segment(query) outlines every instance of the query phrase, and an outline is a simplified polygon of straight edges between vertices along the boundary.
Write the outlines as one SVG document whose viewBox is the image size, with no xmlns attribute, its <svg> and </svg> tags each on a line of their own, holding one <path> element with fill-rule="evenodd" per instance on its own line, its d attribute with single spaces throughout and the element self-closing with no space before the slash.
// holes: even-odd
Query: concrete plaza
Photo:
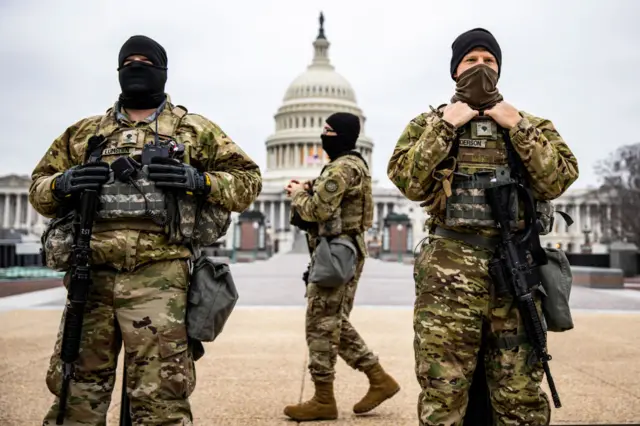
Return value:
<svg viewBox="0 0 640 426">
<path fill-rule="evenodd" d="M 206 346 L 207 353 L 197 364 L 198 384 L 191 399 L 196 425 L 291 425 L 282 413 L 283 406 L 311 397 L 312 389 L 306 368 L 307 354 L 304 338 L 304 285 L 301 279 L 308 257 L 301 254 L 283 254 L 263 262 L 231 265 L 240 296 L 238 306 L 218 340 Z M 550 365 L 563 405 L 561 409 L 553 409 L 552 424 L 640 424 L 640 292 L 635 290 L 602 290 L 574 287 L 572 294 L 575 329 L 566 333 L 550 333 L 549 351 L 553 358 Z M 383 365 L 402 384 L 401 392 L 366 416 L 355 416 L 350 408 L 367 391 L 367 380 L 338 360 L 336 390 L 340 413 L 339 421 L 313 423 L 317 424 L 417 426 L 416 405 L 419 388 L 414 377 L 412 316 L 413 290 L 412 266 L 368 259 L 360 286 L 352 318 L 354 324 L 374 351 L 379 354 Z M 0 298 L 0 322 L 3 326 L 0 336 L 0 425 L 39 425 L 52 399 L 44 380 L 65 296 L 64 288 L 59 287 L 27 294 Z M 117 424 L 121 373 L 119 368 L 108 424 Z"/>
</svg>

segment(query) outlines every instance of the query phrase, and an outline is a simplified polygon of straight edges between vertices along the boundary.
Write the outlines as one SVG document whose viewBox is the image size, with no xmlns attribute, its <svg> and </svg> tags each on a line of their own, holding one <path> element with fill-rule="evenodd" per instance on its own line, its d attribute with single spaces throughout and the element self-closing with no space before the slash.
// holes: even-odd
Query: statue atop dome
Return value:
<svg viewBox="0 0 640 426">
<path fill-rule="evenodd" d="M 320 12 L 319 21 L 320 24 L 319 31 L 317 38 L 318 39 L 326 39 L 324 32 L 324 16 L 322 12 Z"/>
</svg>

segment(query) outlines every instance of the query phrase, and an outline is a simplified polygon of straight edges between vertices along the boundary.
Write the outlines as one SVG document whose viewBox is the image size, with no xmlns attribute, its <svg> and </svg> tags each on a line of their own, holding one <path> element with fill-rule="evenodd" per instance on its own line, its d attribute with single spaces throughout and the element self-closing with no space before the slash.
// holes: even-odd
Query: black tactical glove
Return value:
<svg viewBox="0 0 640 426">
<path fill-rule="evenodd" d="M 310 264 L 308 264 L 307 269 L 303 274 L 302 278 L 305 284 L 305 286 L 308 285 L 308 282 L 310 270 Z"/>
<path fill-rule="evenodd" d="M 211 185 L 209 178 L 205 173 L 199 171 L 194 167 L 171 158 L 161 157 L 153 157 L 149 165 L 149 179 L 155 182 L 155 185 L 160 188 L 175 189 L 180 189 L 198 195 L 208 195 L 210 191 Z"/>
<path fill-rule="evenodd" d="M 100 190 L 102 185 L 108 181 L 110 173 L 110 165 L 104 162 L 95 162 L 71 167 L 53 181 L 51 187 L 54 198 L 59 201 L 64 200 L 86 189 Z"/>
</svg>

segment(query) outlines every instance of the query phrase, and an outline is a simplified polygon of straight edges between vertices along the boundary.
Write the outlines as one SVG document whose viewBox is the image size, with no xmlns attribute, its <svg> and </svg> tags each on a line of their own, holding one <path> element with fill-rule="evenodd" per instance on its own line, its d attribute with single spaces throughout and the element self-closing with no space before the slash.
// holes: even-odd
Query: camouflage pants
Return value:
<svg viewBox="0 0 640 426">
<path fill-rule="evenodd" d="M 364 264 L 364 258 L 357 263 L 356 276 L 348 284 L 335 288 L 324 288 L 310 282 L 307 289 L 306 338 L 309 351 L 309 371 L 314 382 L 332 382 L 335 377 L 335 366 L 338 354 L 351 368 L 364 371 L 378 362 L 378 357 L 371 352 L 362 338 L 349 321 L 349 316 L 352 310 L 357 286 Z"/>
<path fill-rule="evenodd" d="M 414 347 L 416 376 L 421 388 L 418 404 L 419 425 L 462 425 L 468 401 L 468 392 L 475 368 L 483 331 L 483 322 L 487 325 L 489 339 L 524 333 L 522 322 L 510 296 L 493 300 L 490 296 L 491 280 L 488 275 L 488 263 L 493 255 L 489 251 L 444 238 L 432 237 L 430 243 L 424 246 L 414 265 L 416 296 L 414 311 Z M 548 425 L 550 420 L 550 405 L 547 397 L 540 387 L 544 372 L 540 363 L 530 366 L 527 362 L 532 347 L 527 343 L 511 349 L 501 349 L 489 343 L 485 359 L 486 375 L 497 425 Z M 543 315 L 537 299 L 539 315 Z"/>
<path fill-rule="evenodd" d="M 114 387 L 117 359 L 123 341 L 127 373 L 126 382 L 133 424 L 156 425 L 192 425 L 192 416 L 188 399 L 195 386 L 195 368 L 186 333 L 185 314 L 188 283 L 188 269 L 185 260 L 171 260 L 145 265 L 131 272 L 117 272 L 113 270 L 97 270 L 92 273 L 93 283 L 84 315 L 80 355 L 75 367 L 76 377 L 70 382 L 64 426 L 85 425 L 106 425 L 106 417 Z M 47 387 L 57 398 L 44 419 L 44 425 L 55 425 L 61 381 L 60 343 L 62 336 L 62 322 L 46 379 Z"/>
</svg>

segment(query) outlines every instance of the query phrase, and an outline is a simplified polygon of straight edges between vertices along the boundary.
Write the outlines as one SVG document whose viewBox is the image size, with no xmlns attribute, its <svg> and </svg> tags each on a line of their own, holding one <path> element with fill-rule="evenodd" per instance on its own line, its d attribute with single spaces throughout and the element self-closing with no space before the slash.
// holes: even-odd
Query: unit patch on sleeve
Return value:
<svg viewBox="0 0 640 426">
<path fill-rule="evenodd" d="M 334 180 L 328 180 L 324 185 L 325 190 L 330 193 L 333 193 L 337 191 L 338 187 L 338 183 Z"/>
</svg>

